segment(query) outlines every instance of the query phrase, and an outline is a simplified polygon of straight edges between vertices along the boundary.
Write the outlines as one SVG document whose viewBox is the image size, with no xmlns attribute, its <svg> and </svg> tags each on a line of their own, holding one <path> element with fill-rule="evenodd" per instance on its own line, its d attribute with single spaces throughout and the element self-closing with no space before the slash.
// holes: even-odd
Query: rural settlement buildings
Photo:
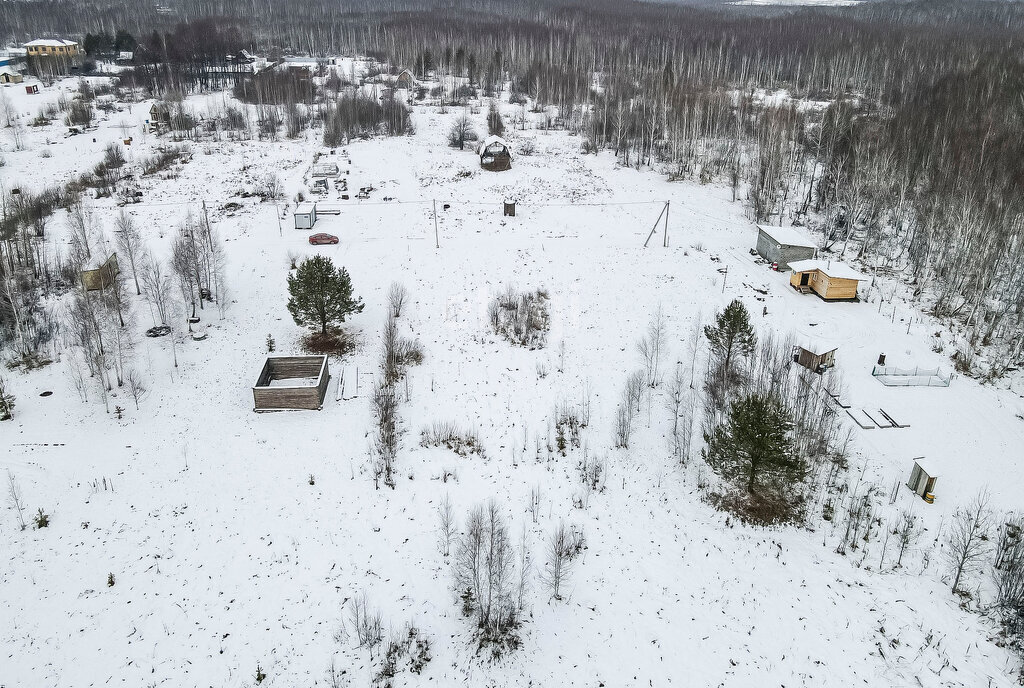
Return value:
<svg viewBox="0 0 1024 688">
<path fill-rule="evenodd" d="M 777 265 L 778 270 L 783 271 L 788 270 L 791 262 L 795 261 L 813 259 L 817 249 L 816 244 L 793 227 L 781 227 L 758 225 L 758 235 L 756 247 L 757 253 L 770 262 Z"/>
<path fill-rule="evenodd" d="M 78 42 L 62 39 L 37 39 L 24 44 L 28 58 L 39 57 L 63 57 L 68 58 L 78 56 L 80 51 Z"/>
<path fill-rule="evenodd" d="M 824 300 L 856 300 L 859 281 L 866 281 L 866 277 L 842 262 L 819 260 L 803 260 L 788 263 L 793 272 L 790 281 L 792 287 L 803 293 L 815 292 Z"/>
<path fill-rule="evenodd" d="M 22 75 L 11 67 L 6 65 L 0 67 L 0 83 L 21 83 L 23 79 Z"/>
</svg>

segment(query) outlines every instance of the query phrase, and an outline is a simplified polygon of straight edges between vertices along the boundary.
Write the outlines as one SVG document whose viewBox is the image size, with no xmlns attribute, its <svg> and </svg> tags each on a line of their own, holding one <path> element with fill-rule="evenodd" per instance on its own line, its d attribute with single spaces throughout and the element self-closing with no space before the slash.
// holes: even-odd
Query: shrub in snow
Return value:
<svg viewBox="0 0 1024 688">
<path fill-rule="evenodd" d="M 489 104 L 487 119 L 488 129 L 489 135 L 500 136 L 504 133 L 504 126 L 498 106 L 497 101 L 492 99 Z"/>
<path fill-rule="evenodd" d="M 349 608 L 350 621 L 359 647 L 373 648 L 383 640 L 383 623 L 381 611 L 371 607 L 367 595 L 363 593 L 350 601 Z"/>
<path fill-rule="evenodd" d="M 488 648 L 493 659 L 519 646 L 518 630 L 523 604 L 523 592 L 528 584 L 525 548 L 517 555 L 509 537 L 508 526 L 496 503 L 492 501 L 488 505 L 475 507 L 469 514 L 464 532 L 456 544 L 456 556 L 453 568 L 455 586 L 461 600 L 464 614 L 474 620 L 478 654 Z"/>
<path fill-rule="evenodd" d="M 434 422 L 430 428 L 424 428 L 421 432 L 420 444 L 424 447 L 436 447 L 443 446 L 457 454 L 464 457 L 474 453 L 481 458 L 487 458 L 479 437 L 475 430 L 462 430 L 454 423 Z"/>
<path fill-rule="evenodd" d="M 953 577 L 952 590 L 955 594 L 960 591 L 960 584 L 963 576 L 976 570 L 992 551 L 989 536 L 992 526 L 992 515 L 989 505 L 988 492 L 982 491 L 969 504 L 958 507 L 954 513 L 946 543 L 947 547 L 945 551 Z"/>
<path fill-rule="evenodd" d="M 567 528 L 563 521 L 549 537 L 547 547 L 547 561 L 540 575 L 540 580 L 548 589 L 552 599 L 561 600 L 562 589 L 575 565 L 577 559 L 585 547 L 585 538 L 582 532 L 572 528 Z"/>
<path fill-rule="evenodd" d="M 42 508 L 39 508 L 37 512 L 33 517 L 33 521 L 37 529 L 48 527 L 50 518 L 50 516 L 44 512 Z"/>
<path fill-rule="evenodd" d="M 24 515 L 25 505 L 20 487 L 15 478 L 13 473 L 8 469 L 8 498 L 9 504 L 16 512 L 19 524 L 21 530 L 25 530 L 27 526 Z"/>
<path fill-rule="evenodd" d="M 391 685 L 390 680 L 396 676 L 402 669 L 403 660 L 408 660 L 408 668 L 411 673 L 420 674 L 431 659 L 429 639 L 422 635 L 418 628 L 407 623 L 406 626 L 387 642 L 381 661 L 381 667 L 374 679 L 374 685 Z"/>
<path fill-rule="evenodd" d="M 13 410 L 15 406 L 15 397 L 9 390 L 7 381 L 0 375 L 0 421 L 9 420 L 13 419 Z"/>
<path fill-rule="evenodd" d="M 463 150 L 466 144 L 478 140 L 478 135 L 468 116 L 464 115 L 455 121 L 449 131 L 447 139 L 449 146 Z"/>
<path fill-rule="evenodd" d="M 515 344 L 533 349 L 544 348 L 549 328 L 548 293 L 540 289 L 533 292 L 520 293 L 510 286 L 505 292 L 494 297 L 488 306 L 488 317 L 494 332 Z"/>
<path fill-rule="evenodd" d="M 400 318 L 403 310 L 408 298 L 408 290 L 400 283 L 395 282 L 390 285 L 388 296 L 390 311 L 394 318 Z"/>
</svg>

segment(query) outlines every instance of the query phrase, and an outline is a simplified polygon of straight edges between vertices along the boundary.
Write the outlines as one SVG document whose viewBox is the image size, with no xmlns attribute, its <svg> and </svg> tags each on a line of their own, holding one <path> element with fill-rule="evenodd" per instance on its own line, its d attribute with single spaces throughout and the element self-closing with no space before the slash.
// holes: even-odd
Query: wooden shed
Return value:
<svg viewBox="0 0 1024 688">
<path fill-rule="evenodd" d="M 413 74 L 407 69 L 403 69 L 397 76 L 395 79 L 395 88 L 400 89 L 412 89 L 417 85 L 417 81 Z"/>
<path fill-rule="evenodd" d="M 793 347 L 793 361 L 802 366 L 819 374 L 835 365 L 835 354 L 838 348 L 833 345 L 810 341 Z"/>
<path fill-rule="evenodd" d="M 9 84 L 14 83 L 22 83 L 23 79 L 22 75 L 10 66 L 5 65 L 0 67 L 0 83 L 5 83 Z"/>
<path fill-rule="evenodd" d="M 322 408 L 330 378 L 327 356 L 276 356 L 268 357 L 253 390 L 255 412 L 290 410 L 318 410 Z"/>
<path fill-rule="evenodd" d="M 926 462 L 924 457 L 919 457 L 914 459 L 914 464 L 911 476 L 907 484 L 909 488 L 929 503 L 934 502 L 934 488 L 939 474 L 936 467 L 930 462 Z"/>
<path fill-rule="evenodd" d="M 793 272 L 790 281 L 793 287 L 802 293 L 814 292 L 825 300 L 832 301 L 841 300 L 856 301 L 858 297 L 857 291 L 859 282 L 868 279 L 847 265 L 837 261 L 812 260 L 793 261 L 789 265 Z"/>
<path fill-rule="evenodd" d="M 295 229 L 305 230 L 313 228 L 317 220 L 317 211 L 316 204 L 312 203 L 305 203 L 297 205 L 294 215 L 294 221 Z"/>
<path fill-rule="evenodd" d="M 108 259 L 101 265 L 95 269 L 83 270 L 81 273 L 81 280 L 82 286 L 85 291 L 94 291 L 106 289 L 113 283 L 120 271 L 117 259 L 116 253 L 112 253 Z"/>
<path fill-rule="evenodd" d="M 477 151 L 480 158 L 481 166 L 485 169 L 491 171 L 504 171 L 510 169 L 513 158 L 510 145 L 501 137 L 492 135 L 484 139 L 481 143 Z"/>
<path fill-rule="evenodd" d="M 790 269 L 790 262 L 813 259 L 817 252 L 816 244 L 793 227 L 779 227 L 758 225 L 758 235 L 756 247 L 757 253 L 776 266 L 778 270 L 785 271 Z"/>
<path fill-rule="evenodd" d="M 149 117 L 146 121 L 149 131 L 155 133 L 159 133 L 160 131 L 170 129 L 172 114 L 170 108 L 164 103 L 156 102 L 151 105 L 149 113 Z"/>
</svg>

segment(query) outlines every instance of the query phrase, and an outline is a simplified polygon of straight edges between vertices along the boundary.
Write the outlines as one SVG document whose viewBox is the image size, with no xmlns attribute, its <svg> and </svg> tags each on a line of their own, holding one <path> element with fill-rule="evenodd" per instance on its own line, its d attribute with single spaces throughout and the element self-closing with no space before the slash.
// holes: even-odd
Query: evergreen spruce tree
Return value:
<svg viewBox="0 0 1024 688">
<path fill-rule="evenodd" d="M 761 487 L 774 491 L 800 481 L 805 473 L 805 463 L 796 453 L 791 439 L 792 421 L 781 399 L 771 394 L 751 394 L 736 401 L 730 410 L 728 419 L 715 428 L 706 438 L 707 446 L 703 451 L 703 457 L 713 469 L 726 480 L 741 483 L 750 494 L 756 494 Z"/>
<path fill-rule="evenodd" d="M 344 268 L 335 268 L 330 258 L 318 255 L 301 262 L 295 272 L 288 276 L 288 288 L 290 296 L 287 307 L 295 322 L 301 326 L 318 327 L 322 335 L 327 333 L 329 327 L 337 323 L 343 323 L 349 314 L 362 312 L 364 303 L 358 298 L 353 296 L 350 276 Z"/>
<path fill-rule="evenodd" d="M 707 325 L 704 330 L 712 350 L 719 358 L 725 368 L 729 369 L 734 354 L 738 352 L 747 355 L 751 354 L 756 346 L 757 338 L 750 321 L 749 313 L 741 301 L 734 299 L 717 317 L 715 325 Z"/>
</svg>

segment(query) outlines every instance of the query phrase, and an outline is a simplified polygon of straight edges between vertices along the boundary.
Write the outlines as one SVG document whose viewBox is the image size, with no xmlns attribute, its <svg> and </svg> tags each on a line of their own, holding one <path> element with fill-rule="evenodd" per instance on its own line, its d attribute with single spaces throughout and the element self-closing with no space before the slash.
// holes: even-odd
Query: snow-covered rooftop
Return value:
<svg viewBox="0 0 1024 688">
<path fill-rule="evenodd" d="M 937 461 L 933 459 L 927 459 L 924 457 L 918 457 L 913 460 L 929 477 L 941 477 L 941 467 Z"/>
<path fill-rule="evenodd" d="M 7 65 L 3 65 L 5 66 L 0 66 L 0 75 L 5 74 L 16 75 L 20 74 L 16 70 Z"/>
<path fill-rule="evenodd" d="M 77 42 L 64 39 L 37 39 L 24 44 L 27 47 L 68 47 L 77 45 Z"/>
<path fill-rule="evenodd" d="M 488 135 L 481 143 L 478 149 L 478 154 L 482 155 L 485 151 L 493 145 L 502 145 L 509 153 L 511 156 L 511 148 L 506 140 L 499 136 L 493 135 Z"/>
<path fill-rule="evenodd" d="M 799 346 L 806 351 L 816 356 L 820 356 L 824 354 L 837 349 L 838 345 L 834 342 L 817 339 L 805 338 L 799 341 Z"/>
<path fill-rule="evenodd" d="M 813 259 L 808 260 L 796 261 L 789 263 L 790 269 L 794 272 L 804 272 L 817 270 L 830 277 L 841 279 L 846 279 L 864 281 L 869 278 L 844 263 L 837 261 L 830 261 Z"/>
<path fill-rule="evenodd" d="M 759 230 L 763 232 L 781 245 L 813 248 L 817 247 L 816 243 L 793 227 L 781 227 L 758 225 Z"/>
</svg>

